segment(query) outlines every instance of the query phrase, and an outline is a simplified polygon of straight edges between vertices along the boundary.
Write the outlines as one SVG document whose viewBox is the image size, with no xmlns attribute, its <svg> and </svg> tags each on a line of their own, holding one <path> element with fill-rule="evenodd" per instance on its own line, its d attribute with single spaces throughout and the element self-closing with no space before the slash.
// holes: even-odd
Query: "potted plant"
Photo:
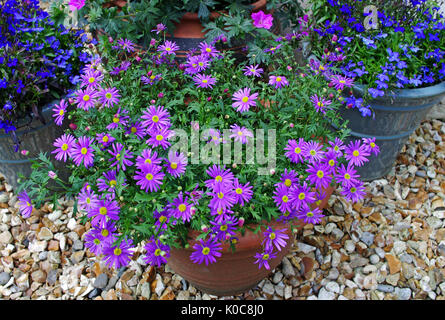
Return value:
<svg viewBox="0 0 445 320">
<path fill-rule="evenodd" d="M 293 54 L 298 42 L 291 36 L 278 39 L 271 33 L 264 40 L 264 50 L 275 63 L 273 67 L 236 63 L 232 51 L 222 52 L 207 43 L 202 43 L 201 47 L 210 48 L 196 55 L 202 64 L 178 64 L 174 58 L 178 45 L 164 40 L 154 44 L 155 52 L 136 52 L 122 41 L 117 45 L 105 41 L 100 43 L 101 62 L 97 68 L 86 72 L 100 72 L 94 87 L 84 83 L 78 87 L 69 116 L 77 128 L 55 139 L 53 154 L 72 171 L 68 182 L 46 169 L 51 161 L 47 155 L 41 154 L 41 164 L 21 186 L 19 197 L 22 214 L 27 217 L 44 202 L 40 190 L 46 185 L 40 181 L 53 179 L 66 187 L 65 195 L 75 195 L 76 216 L 91 221 L 92 228 L 84 235 L 85 247 L 104 259 L 109 267 L 117 268 L 129 264 L 135 245 L 141 245 L 146 251 L 144 261 L 158 267 L 167 263 L 188 281 L 205 291 L 225 295 L 251 288 L 277 266 L 293 242 L 293 232 L 303 223 L 319 223 L 332 188 L 339 187 L 346 198 L 358 202 L 364 195 L 364 187 L 353 167 L 368 159 L 355 156 L 355 149 L 368 151 L 371 147 L 364 141 L 344 146 L 345 133 L 337 111 L 340 103 L 336 98 L 338 94 L 316 69 L 299 68 Z M 340 129 L 334 132 L 329 126 L 334 122 Z M 221 272 L 221 262 L 226 270 Z"/>
<path fill-rule="evenodd" d="M 312 43 L 312 49 L 322 64 L 335 67 L 337 77 L 344 77 L 344 81 L 353 83 L 353 90 L 345 89 L 343 102 L 346 107 L 342 109 L 342 117 L 349 122 L 352 137 L 368 138 L 375 137 L 380 147 L 380 155 L 358 170 L 363 180 L 371 180 L 379 178 L 387 174 L 392 168 L 397 156 L 409 137 L 425 118 L 429 110 L 445 96 L 445 84 L 443 80 L 445 76 L 445 55 L 444 46 L 445 40 L 444 19 L 434 1 L 425 0 L 395 1 L 364 1 L 335 0 L 331 1 L 313 1 L 312 12 L 312 21 L 318 22 L 314 28 Z"/>
<path fill-rule="evenodd" d="M 62 132 L 58 119 L 54 115 L 53 107 L 79 82 L 81 70 L 91 57 L 83 51 L 84 45 L 88 42 L 82 30 L 74 31 L 55 24 L 45 11 L 40 9 L 38 1 L 29 1 L 21 0 L 15 1 L 1 0 L 0 7 L 0 125 L 4 132 L 0 136 L 0 150 L 2 155 L 0 162 L 0 171 L 8 177 L 8 181 L 13 187 L 17 186 L 18 173 L 29 175 L 31 171 L 30 158 L 35 157 L 41 151 L 48 151 L 52 148 L 51 141 Z M 63 100 L 57 109 L 59 113 L 63 112 Z"/>
<path fill-rule="evenodd" d="M 151 40 L 153 31 L 160 32 L 167 30 L 167 39 L 176 43 L 180 46 L 181 50 L 176 53 L 176 59 L 185 59 L 188 50 L 198 48 L 199 43 L 205 40 L 209 42 L 218 37 L 223 40 L 220 44 L 229 49 L 241 52 L 249 39 L 249 33 L 253 30 L 248 22 L 251 13 L 274 11 L 274 15 L 282 20 L 286 26 L 288 18 L 302 11 L 298 2 L 284 2 L 277 0 L 223 0 L 213 1 L 187 0 L 179 1 L 175 0 L 163 1 L 143 0 L 121 1 L 110 1 L 104 0 L 84 1 L 72 0 L 70 8 L 60 0 L 52 3 L 52 14 L 61 21 L 65 20 L 68 13 L 73 13 L 81 25 L 87 25 L 94 34 L 110 36 L 112 38 L 124 38 L 136 43 L 144 48 L 148 48 Z M 271 30 L 278 32 L 279 24 L 275 23 Z"/>
</svg>

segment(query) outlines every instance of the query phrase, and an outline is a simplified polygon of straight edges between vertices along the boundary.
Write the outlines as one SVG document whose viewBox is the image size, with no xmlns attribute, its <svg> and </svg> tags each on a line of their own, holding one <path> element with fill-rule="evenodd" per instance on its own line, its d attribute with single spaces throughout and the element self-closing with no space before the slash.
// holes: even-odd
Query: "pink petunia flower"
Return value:
<svg viewBox="0 0 445 320">
<path fill-rule="evenodd" d="M 258 11 L 260 12 L 252 13 L 251 18 L 253 19 L 253 23 L 255 27 L 260 28 L 270 29 L 272 27 L 273 23 L 273 16 L 270 14 L 266 14 L 262 11 Z"/>
</svg>

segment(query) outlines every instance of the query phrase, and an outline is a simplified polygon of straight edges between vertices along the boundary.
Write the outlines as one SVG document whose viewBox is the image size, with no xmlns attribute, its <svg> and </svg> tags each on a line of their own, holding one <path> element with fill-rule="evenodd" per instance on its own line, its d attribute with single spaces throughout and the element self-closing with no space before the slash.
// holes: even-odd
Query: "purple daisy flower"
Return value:
<svg viewBox="0 0 445 320">
<path fill-rule="evenodd" d="M 75 102 L 77 103 L 77 108 L 79 108 L 85 111 L 88 111 L 89 109 L 94 107 L 97 101 L 96 100 L 98 95 L 97 94 L 93 88 L 86 88 L 85 90 L 79 89 L 76 93 L 76 98 Z"/>
<path fill-rule="evenodd" d="M 365 188 L 360 180 L 356 180 L 355 182 L 350 184 L 347 186 L 341 186 L 343 187 L 341 193 L 343 195 L 345 199 L 353 202 L 357 202 L 363 199 L 366 195 Z"/>
<path fill-rule="evenodd" d="M 241 113 L 245 112 L 249 110 L 251 106 L 256 106 L 255 98 L 256 100 L 258 96 L 258 93 L 253 93 L 251 96 L 250 92 L 251 88 L 244 88 L 239 90 L 235 93 L 234 94 L 232 99 L 235 101 L 232 105 L 237 111 Z"/>
<path fill-rule="evenodd" d="M 290 195 L 292 208 L 298 210 L 304 207 L 309 207 L 308 203 L 312 203 L 316 201 L 316 199 L 315 192 L 310 191 L 310 188 L 305 181 L 303 184 L 291 189 Z"/>
<path fill-rule="evenodd" d="M 80 86 L 82 87 L 86 87 L 89 89 L 94 89 L 100 86 L 100 81 L 102 81 L 104 77 L 102 73 L 98 70 L 94 69 L 95 70 L 88 70 L 85 74 L 81 75 L 81 81 Z"/>
<path fill-rule="evenodd" d="M 281 176 L 281 183 L 285 185 L 287 188 L 291 188 L 295 186 L 298 182 L 299 180 L 297 172 L 293 171 L 295 170 L 290 170 L 288 171 L 286 167 L 284 171 L 284 172 Z"/>
<path fill-rule="evenodd" d="M 217 240 L 221 241 L 228 240 L 233 237 L 236 233 L 236 230 L 238 226 L 238 220 L 237 218 L 232 216 L 228 216 L 225 220 L 214 221 L 210 221 L 210 222 L 212 226 L 212 233 L 215 237 Z"/>
<path fill-rule="evenodd" d="M 203 55 L 207 55 L 213 58 L 213 57 L 217 57 L 219 55 L 219 51 L 212 45 L 205 42 L 201 42 L 199 45 L 199 48 Z"/>
<path fill-rule="evenodd" d="M 123 266 L 127 266 L 129 263 L 133 254 L 132 249 L 133 251 L 134 247 L 131 239 L 124 239 L 117 245 L 112 245 L 104 247 L 103 251 L 105 264 L 109 267 L 113 267 L 113 266 L 117 269 Z"/>
<path fill-rule="evenodd" d="M 59 126 L 62 125 L 63 119 L 64 121 L 65 114 L 67 110 L 67 105 L 64 99 L 62 99 L 59 104 L 59 105 L 56 104 L 53 109 L 54 114 L 51 116 L 56 118 L 55 120 L 55 124 Z"/>
<path fill-rule="evenodd" d="M 168 111 L 162 106 L 157 107 L 151 104 L 147 109 L 143 111 L 143 115 L 141 116 L 142 122 L 142 126 L 148 130 L 159 130 L 164 128 L 168 128 L 171 126 L 170 119 L 169 120 L 170 115 Z"/>
<path fill-rule="evenodd" d="M 113 115 L 112 123 L 105 128 L 109 130 L 116 129 L 120 126 L 118 125 L 127 126 L 128 122 L 129 116 L 128 116 L 124 114 L 128 114 L 128 111 L 124 109 L 119 108 L 114 116 Z"/>
<path fill-rule="evenodd" d="M 317 112 L 320 112 L 324 114 L 326 113 L 326 108 L 332 103 L 331 100 L 327 100 L 322 97 L 320 99 L 316 94 L 310 97 L 312 98 L 310 99 L 314 106 Z"/>
<path fill-rule="evenodd" d="M 325 153 L 325 158 L 323 161 L 326 165 L 328 168 L 328 173 L 331 174 L 335 174 L 335 170 L 337 165 L 338 165 L 338 159 L 337 161 L 338 155 L 332 148 Z"/>
<path fill-rule="evenodd" d="M 152 85 L 156 82 L 160 80 L 162 76 L 161 74 L 157 74 L 157 75 L 152 74 L 148 76 L 143 75 L 142 77 L 141 75 L 141 80 L 143 84 L 148 85 Z"/>
<path fill-rule="evenodd" d="M 104 191 L 112 193 L 114 192 L 117 184 L 117 179 L 116 175 L 117 173 L 115 169 L 112 170 L 108 172 L 104 172 L 103 175 L 105 179 L 101 178 L 97 179 L 97 183 L 98 191 Z M 122 185 L 125 186 L 125 181 L 126 179 L 124 177 L 124 181 Z"/>
<path fill-rule="evenodd" d="M 283 184 L 278 184 L 275 189 L 273 198 L 276 205 L 282 213 L 289 211 L 290 212 L 292 208 L 292 204 L 290 192 L 290 189 Z"/>
<path fill-rule="evenodd" d="M 265 251 L 272 251 L 274 245 L 279 252 L 282 248 L 286 247 L 287 243 L 286 239 L 289 239 L 289 236 L 285 233 L 286 229 L 280 229 L 274 230 L 270 227 L 268 227 L 266 231 L 262 234 L 264 234 L 264 239 L 262 243 L 265 249 Z"/>
<path fill-rule="evenodd" d="M 66 162 L 67 158 L 71 157 L 71 153 L 75 144 L 75 137 L 69 134 L 63 134 L 62 136 L 56 139 L 53 145 L 58 148 L 51 152 L 53 155 L 55 152 L 55 159 L 59 161 L 62 161 Z"/>
<path fill-rule="evenodd" d="M 136 167 L 140 169 L 145 166 L 149 165 L 153 165 L 160 166 L 161 164 L 161 160 L 158 156 L 157 152 L 150 149 L 146 149 L 142 150 L 141 155 L 137 156 L 136 161 Z"/>
<path fill-rule="evenodd" d="M 118 105 L 120 96 L 117 89 L 113 87 L 114 88 L 108 88 L 100 90 L 98 94 L 99 100 L 99 102 L 103 105 L 108 108 L 113 108 L 117 103 Z"/>
<path fill-rule="evenodd" d="M 19 211 L 21 214 L 23 218 L 29 218 L 31 215 L 33 208 L 31 200 L 29 196 L 25 190 L 21 192 L 17 195 L 17 196 L 19 207 Z"/>
<path fill-rule="evenodd" d="M 269 85 L 273 85 L 276 89 L 280 89 L 283 87 L 287 86 L 289 83 L 285 76 L 275 76 L 271 75 L 269 79 Z"/>
<path fill-rule="evenodd" d="M 181 191 L 178 195 L 178 197 L 174 199 L 172 203 L 169 205 L 171 214 L 176 218 L 178 219 L 182 219 L 184 223 L 189 222 L 192 216 L 192 212 L 191 209 L 192 205 L 188 202 L 188 198 L 187 196 L 183 197 L 183 195 Z"/>
<path fill-rule="evenodd" d="M 322 160 L 324 156 L 324 151 L 320 150 L 322 149 L 322 145 L 320 143 L 313 141 L 309 141 L 304 145 L 303 152 L 304 157 L 311 162 L 317 162 Z"/>
<path fill-rule="evenodd" d="M 120 209 L 118 201 L 107 199 L 98 199 L 95 207 L 87 213 L 87 216 L 92 219 L 92 225 L 97 227 L 104 226 L 108 220 L 119 220 L 119 215 Z"/>
<path fill-rule="evenodd" d="M 251 131 L 244 127 L 241 127 L 235 124 L 231 126 L 231 129 L 232 135 L 230 135 L 230 138 L 234 138 L 234 141 L 237 142 L 237 141 L 241 143 L 242 144 L 247 144 L 249 140 L 248 141 L 249 136 L 251 138 L 253 138 L 253 134 Z"/>
<path fill-rule="evenodd" d="M 100 231 L 94 228 L 91 228 L 86 234 L 84 240 L 85 247 L 91 252 L 97 256 L 102 254 L 104 243 L 111 240 L 106 240 L 101 237 Z"/>
<path fill-rule="evenodd" d="M 139 185 L 141 189 L 147 192 L 150 190 L 150 192 L 157 192 L 162 184 L 165 174 L 161 171 L 161 167 L 156 165 L 146 165 L 142 167 L 141 166 L 140 170 L 135 172 L 134 179 L 137 181 L 135 185 Z"/>
<path fill-rule="evenodd" d="M 253 190 L 253 186 L 249 186 L 250 182 L 247 182 L 247 183 L 243 185 L 239 183 L 238 179 L 235 179 L 233 185 L 234 190 L 234 194 L 236 202 L 242 206 L 244 206 L 244 204 L 249 202 L 252 197 L 253 193 L 252 188 Z"/>
<path fill-rule="evenodd" d="M 342 163 L 337 169 L 337 174 L 336 172 L 335 176 L 337 183 L 341 183 L 343 187 L 348 187 L 357 182 L 357 178 L 359 178 L 359 175 L 355 175 L 356 171 L 351 163 L 346 168 Z"/>
<path fill-rule="evenodd" d="M 144 248 L 147 252 L 143 259 L 147 264 L 154 266 L 160 267 L 164 264 L 166 264 L 168 259 L 170 255 L 170 248 L 168 245 L 164 244 L 158 239 L 153 238 L 147 242 Z"/>
<path fill-rule="evenodd" d="M 223 184 L 216 184 L 211 192 L 206 193 L 213 198 L 209 202 L 209 207 L 215 210 L 226 210 L 232 207 L 236 202 L 236 198 L 233 191 L 229 185 Z"/>
<path fill-rule="evenodd" d="M 187 158 L 181 153 L 175 152 L 176 153 L 170 152 L 169 151 L 167 162 L 167 164 L 163 165 L 167 168 L 167 172 L 174 177 L 178 178 L 179 177 L 186 171 L 187 162 Z"/>
<path fill-rule="evenodd" d="M 291 162 L 296 163 L 302 163 L 304 162 L 303 151 L 306 144 L 306 143 L 303 138 L 299 138 L 299 139 L 298 143 L 297 141 L 293 139 L 289 140 L 284 150 L 287 151 L 285 155 Z"/>
<path fill-rule="evenodd" d="M 364 163 L 369 161 L 368 156 L 370 156 L 370 153 L 368 149 L 367 145 L 362 145 L 360 140 L 355 140 L 357 141 L 352 141 L 350 142 L 345 150 L 345 158 L 352 164 L 356 166 L 362 166 Z"/>
<path fill-rule="evenodd" d="M 249 65 L 251 66 L 247 66 L 242 70 L 244 71 L 244 75 L 249 76 L 251 76 L 260 77 L 263 72 L 263 70 L 261 67 L 260 69 L 258 65 Z"/>
<path fill-rule="evenodd" d="M 174 136 L 174 131 L 172 131 L 167 128 L 161 128 L 163 129 L 155 130 L 148 132 L 150 136 L 150 137 L 147 141 L 146 139 L 146 144 L 148 144 L 154 148 L 160 146 L 165 150 L 172 144 L 167 140 Z"/>
<path fill-rule="evenodd" d="M 212 87 L 216 82 L 216 78 L 211 77 L 210 75 L 198 74 L 197 75 L 193 77 L 193 79 L 195 83 L 198 88 L 212 88 Z"/>
<path fill-rule="evenodd" d="M 302 207 L 299 211 L 297 215 L 298 219 L 302 220 L 304 223 L 313 224 L 317 224 L 321 222 L 321 220 L 324 216 L 321 211 L 317 206 L 316 208 L 312 209 L 308 207 Z"/>
<path fill-rule="evenodd" d="M 339 75 L 333 75 L 330 79 L 329 87 L 330 86 L 336 87 L 334 88 L 337 90 L 342 90 L 346 87 L 351 87 L 353 84 L 353 79 L 349 78 Z"/>
<path fill-rule="evenodd" d="M 203 133 L 202 138 L 206 140 L 209 139 L 208 143 L 212 142 L 213 143 L 216 145 L 219 145 L 222 141 L 222 143 L 226 143 L 225 142 L 221 136 L 221 134 L 219 130 L 210 128 Z"/>
<path fill-rule="evenodd" d="M 85 136 L 78 138 L 77 142 L 73 144 L 71 151 L 71 157 L 73 158 L 73 162 L 78 166 L 83 162 L 84 166 L 87 168 L 93 165 L 94 160 L 94 156 L 93 151 L 95 150 L 91 147 L 92 143 L 92 142 L 89 137 Z"/>
<path fill-rule="evenodd" d="M 218 210 L 212 209 L 211 208 L 210 213 L 216 223 L 218 223 L 226 220 L 230 218 L 233 213 L 233 211 L 228 209 L 224 210 L 220 209 Z"/>
<path fill-rule="evenodd" d="M 97 206 L 98 202 L 98 198 L 97 196 L 92 189 L 90 185 L 86 184 L 82 189 L 77 196 L 77 201 L 79 210 L 83 210 L 87 212 L 88 212 Z"/>
<path fill-rule="evenodd" d="M 133 135 L 133 134 L 139 139 L 143 139 L 146 135 L 147 134 L 145 129 L 142 125 L 141 122 L 136 121 L 127 127 L 125 133 L 129 135 Z"/>
<path fill-rule="evenodd" d="M 207 168 L 206 173 L 213 179 L 206 180 L 205 183 L 206 187 L 210 189 L 213 189 L 218 185 L 222 184 L 232 186 L 234 180 L 234 176 L 232 172 L 228 169 L 226 171 L 225 166 L 222 168 L 218 165 L 212 165 L 214 166 Z"/>
<path fill-rule="evenodd" d="M 186 62 L 184 72 L 187 74 L 193 75 L 201 72 L 207 69 L 210 65 L 209 56 L 204 54 L 200 54 L 202 55 L 197 55 L 189 57 Z"/>
<path fill-rule="evenodd" d="M 112 220 L 108 220 L 105 224 L 101 225 L 97 225 L 92 229 L 97 231 L 100 234 L 98 235 L 101 239 L 106 240 L 116 241 L 116 236 L 114 232 L 118 229 L 117 228 L 115 224 Z"/>
<path fill-rule="evenodd" d="M 160 52 L 161 56 L 163 56 L 172 54 L 174 55 L 176 51 L 180 49 L 178 45 L 174 42 L 167 40 L 166 40 L 163 45 L 160 45 L 157 50 L 158 51 Z"/>
<path fill-rule="evenodd" d="M 101 133 L 96 135 L 96 141 L 101 144 L 102 144 L 105 149 L 107 147 L 112 144 L 115 140 L 116 139 L 109 134 L 107 133 Z"/>
<path fill-rule="evenodd" d="M 309 164 L 307 169 L 305 171 L 309 173 L 308 178 L 310 182 L 314 184 L 317 189 L 323 189 L 327 188 L 332 180 L 332 176 L 329 175 L 330 169 L 325 163 L 312 163 L 314 164 Z"/>
<path fill-rule="evenodd" d="M 211 238 L 205 241 L 203 239 L 199 239 L 199 243 L 196 243 L 193 247 L 194 251 L 189 258 L 193 261 L 192 262 L 200 264 L 205 262 L 206 266 L 207 264 L 216 262 L 216 258 L 221 256 L 221 252 L 222 248 L 221 244 L 217 242 L 216 238 Z"/>
<path fill-rule="evenodd" d="M 363 138 L 363 141 L 368 148 L 369 153 L 372 153 L 377 156 L 380 152 L 380 148 L 379 147 L 375 142 L 376 138 Z"/>
<path fill-rule="evenodd" d="M 336 137 L 335 140 L 336 141 L 329 141 L 329 143 L 330 147 L 328 147 L 328 151 L 332 149 L 335 153 L 336 153 L 337 157 L 341 157 L 343 155 L 343 151 L 346 147 L 344 145 L 342 140 Z"/>
<path fill-rule="evenodd" d="M 256 253 L 254 257 L 256 259 L 258 259 L 253 263 L 258 264 L 259 269 L 263 268 L 264 266 L 267 270 L 271 270 L 270 269 L 269 261 L 276 258 L 276 253 L 274 253 L 270 250 L 271 251 L 267 251 L 260 253 Z"/>
<path fill-rule="evenodd" d="M 118 39 L 117 42 L 118 45 L 113 47 L 113 49 L 121 49 L 130 53 L 135 51 L 135 44 L 131 41 L 127 39 Z"/>
<path fill-rule="evenodd" d="M 168 228 L 167 224 L 168 225 L 170 221 L 171 214 L 170 210 L 163 210 L 160 212 L 159 212 L 156 210 L 154 210 L 153 214 L 153 218 L 157 220 L 156 221 L 154 225 L 157 227 L 155 232 L 159 232 L 159 229 L 164 229 L 164 230 Z"/>
<path fill-rule="evenodd" d="M 114 143 L 113 142 L 112 147 L 113 150 L 108 150 L 108 151 L 113 157 L 108 161 L 112 162 L 111 166 L 117 166 L 117 171 L 118 171 L 122 168 L 123 171 L 125 171 L 127 166 L 129 166 L 133 165 L 133 162 L 129 159 L 133 158 L 133 154 L 131 151 L 125 150 L 124 151 L 124 146 L 120 143 Z"/>
</svg>

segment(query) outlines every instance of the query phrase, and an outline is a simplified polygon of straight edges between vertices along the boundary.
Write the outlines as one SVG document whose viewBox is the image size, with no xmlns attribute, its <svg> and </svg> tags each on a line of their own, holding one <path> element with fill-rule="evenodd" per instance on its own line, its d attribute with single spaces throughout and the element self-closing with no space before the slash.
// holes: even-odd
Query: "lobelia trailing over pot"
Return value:
<svg viewBox="0 0 445 320">
<path fill-rule="evenodd" d="M 31 170 L 24 170 L 30 165 L 25 158 L 30 151 L 32 157 L 37 149 L 49 150 L 44 143 L 55 138 L 53 133 L 51 108 L 47 105 L 69 93 L 77 83 L 82 69 L 91 57 L 83 50 L 85 45 L 89 42 L 82 30 L 69 30 L 61 25 L 57 25 L 46 12 L 40 9 L 38 0 L 0 0 L 0 128 L 6 133 L 0 135 L 0 148 L 2 156 L 0 162 L 1 172 L 9 176 L 10 183 L 14 185 L 13 175 L 23 170 L 27 175 Z"/>
<path fill-rule="evenodd" d="M 430 109 L 445 96 L 445 50 L 445 20 L 439 10 L 439 2 L 424 0 L 394 1 L 380 1 L 325 0 L 313 2 L 311 21 L 315 21 L 312 36 L 312 48 L 319 61 L 325 66 L 335 68 L 338 75 L 353 83 L 352 90 L 344 91 L 342 117 L 349 122 L 348 126 L 353 137 L 376 137 L 381 151 L 380 155 L 359 171 L 363 179 L 370 180 L 384 176 L 391 169 L 396 158 L 407 139 L 420 124 Z"/>
<path fill-rule="evenodd" d="M 85 245 L 90 251 L 103 258 L 109 267 L 119 268 L 128 264 L 137 245 L 142 245 L 145 250 L 144 260 L 151 265 L 160 266 L 168 261 L 172 248 L 187 248 L 190 229 L 198 233 L 190 255 L 191 263 L 210 265 L 218 262 L 223 244 L 228 244 L 236 252 L 238 232 L 264 232 L 263 247 L 253 256 L 259 268 L 270 268 L 269 261 L 292 239 L 281 229 L 272 227 L 268 222 L 280 221 L 289 226 L 304 223 L 320 223 L 324 213 L 314 206 L 325 198 L 324 190 L 330 186 L 338 184 L 344 197 L 354 202 L 364 198 L 365 189 L 354 168 L 363 164 L 372 147 L 367 141 L 359 141 L 346 145 L 342 143 L 346 135 L 344 129 L 333 132 L 330 128 L 331 121 L 343 129 L 342 120 L 338 117 L 339 93 L 328 85 L 327 75 L 309 67 L 298 68 L 293 54 L 298 43 L 292 35 L 278 38 L 271 33 L 263 40 L 263 49 L 275 66 L 236 63 L 231 52 L 220 52 L 212 44 L 202 43 L 203 50 L 198 57 L 202 63 L 180 65 L 174 60 L 177 44 L 155 38 L 149 52 L 136 52 L 130 40 L 100 41 L 99 48 L 101 56 L 89 64 L 73 97 L 69 102 L 75 108 L 62 118 L 76 125 L 55 140 L 52 156 L 65 163 L 72 172 L 68 182 L 57 177 L 57 173 L 37 168 L 36 175 L 48 175 L 67 187 L 65 194 L 74 196 L 77 216 L 91 221 L 92 228 L 84 235 Z M 40 182 L 30 179 L 21 185 L 20 201 L 22 216 L 29 217 L 44 201 L 39 194 L 29 197 Z M 48 155 L 41 154 L 42 161 L 51 161 Z M 263 28 L 257 20 L 250 20 L 259 28 Z M 336 87 L 348 85 L 336 81 Z"/>
</svg>

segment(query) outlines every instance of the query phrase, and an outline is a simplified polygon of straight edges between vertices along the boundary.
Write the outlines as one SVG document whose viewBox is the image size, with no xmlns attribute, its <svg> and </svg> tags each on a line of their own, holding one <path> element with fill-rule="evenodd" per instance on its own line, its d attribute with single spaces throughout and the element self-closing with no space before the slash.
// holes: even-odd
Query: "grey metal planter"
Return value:
<svg viewBox="0 0 445 320">
<path fill-rule="evenodd" d="M 431 108 L 442 100 L 445 95 L 445 81 L 436 85 L 424 88 L 414 89 L 405 89 L 397 90 L 392 93 L 372 100 L 370 104 L 375 113 L 375 118 L 369 117 L 362 117 L 360 113 L 357 109 L 353 109 L 341 108 L 340 113 L 344 120 L 349 120 L 348 128 L 351 130 L 351 137 L 347 140 L 375 137 L 377 145 L 379 146 L 381 151 L 378 156 L 371 155 L 370 160 L 363 166 L 356 169 L 362 180 L 368 181 L 380 178 L 389 173 L 393 166 L 399 153 L 411 134 L 417 129 L 422 121 L 425 120 L 428 113 Z M 363 87 L 359 86 L 355 86 L 353 90 L 355 97 L 359 97 L 363 95 Z"/>
<path fill-rule="evenodd" d="M 19 152 L 14 152 L 14 144 L 10 134 L 0 133 L 0 171 L 6 178 L 8 183 L 16 190 L 18 185 L 17 181 L 19 172 L 25 176 L 29 176 L 31 172 L 31 160 L 36 158 L 41 151 L 49 153 L 54 150 L 53 143 L 56 138 L 63 134 L 64 129 L 68 127 L 65 120 L 63 126 L 57 126 L 54 122 L 52 107 L 60 101 L 55 101 L 42 108 L 42 114 L 47 124 L 43 124 L 40 120 L 33 120 L 29 126 L 24 126 L 30 119 L 23 119 L 19 123 L 16 132 L 17 137 L 21 141 L 20 150 L 29 150 L 28 156 L 23 155 Z M 51 156 L 57 169 L 62 168 L 63 162 L 60 163 Z"/>
</svg>

